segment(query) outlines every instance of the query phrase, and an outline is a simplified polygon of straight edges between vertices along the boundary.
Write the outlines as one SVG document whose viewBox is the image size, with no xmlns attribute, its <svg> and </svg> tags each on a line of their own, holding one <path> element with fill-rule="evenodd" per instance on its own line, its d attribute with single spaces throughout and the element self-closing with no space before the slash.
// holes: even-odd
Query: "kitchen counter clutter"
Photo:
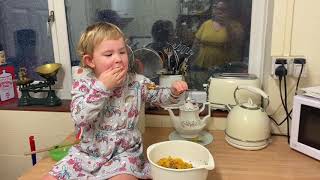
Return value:
<svg viewBox="0 0 320 180">
<path fill-rule="evenodd" d="M 215 163 L 215 169 L 210 171 L 207 180 L 242 180 L 240 179 L 252 180 L 320 180 L 320 161 L 313 159 L 290 148 L 287 142 L 287 138 L 280 136 L 273 136 L 271 144 L 262 150 L 254 151 L 239 150 L 229 145 L 224 138 L 224 131 L 209 131 L 213 136 L 213 142 L 206 146 L 213 156 Z M 41 160 L 32 168 L 23 174 L 18 180 L 34 180 L 41 179 L 51 168 L 55 162 L 48 157 Z M 173 130 L 173 128 L 146 128 L 144 135 L 144 146 L 145 150 L 150 145 L 159 142 L 168 140 L 168 136 Z"/>
<path fill-rule="evenodd" d="M 18 106 L 18 102 L 2 105 L 0 106 L 0 110 L 6 110 L 25 111 L 36 111 L 55 112 L 70 112 L 70 104 L 71 100 L 68 100 L 64 99 L 60 102 L 62 102 L 60 106 L 52 106 L 54 107 L 40 105 L 26 106 Z M 145 109 L 145 114 L 156 115 L 168 115 L 168 111 L 164 110 L 163 108 L 157 107 L 149 107 Z M 214 117 L 227 117 L 227 111 L 217 110 L 211 110 L 211 116 Z M 206 115 L 207 109 L 206 109 L 199 115 L 203 116 Z M 174 114 L 178 114 L 178 110 L 174 110 Z"/>
</svg>

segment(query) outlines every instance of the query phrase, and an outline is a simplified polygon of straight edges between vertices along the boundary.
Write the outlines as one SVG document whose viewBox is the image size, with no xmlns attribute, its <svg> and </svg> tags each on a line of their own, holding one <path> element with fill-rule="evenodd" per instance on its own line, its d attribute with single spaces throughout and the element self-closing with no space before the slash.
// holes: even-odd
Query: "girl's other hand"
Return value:
<svg viewBox="0 0 320 180">
<path fill-rule="evenodd" d="M 186 82 L 181 80 L 180 80 L 173 82 L 171 88 L 171 93 L 176 96 L 178 96 L 182 93 L 186 91 L 188 88 L 188 86 Z"/>
<path fill-rule="evenodd" d="M 115 69 L 104 71 L 106 72 L 101 73 L 97 80 L 101 81 L 104 84 L 107 89 L 112 89 L 116 87 L 120 87 L 123 83 L 125 79 L 126 75 L 126 70 L 125 72 L 124 68 L 113 68 Z"/>
</svg>

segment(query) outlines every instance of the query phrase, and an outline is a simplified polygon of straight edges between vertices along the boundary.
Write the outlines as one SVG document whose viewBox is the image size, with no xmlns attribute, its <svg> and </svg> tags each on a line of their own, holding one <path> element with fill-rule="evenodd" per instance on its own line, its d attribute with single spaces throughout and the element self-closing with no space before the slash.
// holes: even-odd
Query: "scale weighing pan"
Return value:
<svg viewBox="0 0 320 180">
<path fill-rule="evenodd" d="M 36 73 L 37 73 L 42 77 L 46 79 L 48 79 L 52 78 L 56 75 L 58 71 L 61 67 L 62 65 L 59 63 L 52 63 L 50 64 L 45 64 L 40 66 L 35 69 Z"/>
</svg>

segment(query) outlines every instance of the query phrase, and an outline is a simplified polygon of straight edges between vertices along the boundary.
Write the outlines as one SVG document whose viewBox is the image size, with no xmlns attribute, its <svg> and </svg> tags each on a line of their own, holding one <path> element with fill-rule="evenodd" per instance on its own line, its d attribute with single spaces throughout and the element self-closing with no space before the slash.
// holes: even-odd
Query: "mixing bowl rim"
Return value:
<svg viewBox="0 0 320 180">
<path fill-rule="evenodd" d="M 149 162 L 154 166 L 163 170 L 167 170 L 177 172 L 192 171 L 201 169 L 205 169 L 202 167 L 196 167 L 185 169 L 177 169 L 167 168 L 159 165 L 152 161 L 150 157 L 150 153 L 153 148 L 157 145 L 159 145 L 169 143 L 185 143 L 189 143 L 198 146 L 206 151 L 206 153 L 210 156 L 208 157 L 212 156 L 209 150 L 205 147 L 197 143 L 188 141 L 186 140 L 174 140 L 170 141 L 164 141 L 160 142 L 150 145 L 147 149 L 147 157 Z"/>
</svg>

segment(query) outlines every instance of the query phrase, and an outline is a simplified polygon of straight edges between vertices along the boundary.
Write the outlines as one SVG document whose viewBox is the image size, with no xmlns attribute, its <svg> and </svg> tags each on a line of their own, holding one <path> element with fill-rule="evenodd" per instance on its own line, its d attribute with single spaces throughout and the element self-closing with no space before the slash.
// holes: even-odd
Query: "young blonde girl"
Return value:
<svg viewBox="0 0 320 180">
<path fill-rule="evenodd" d="M 44 179 L 110 179 L 115 180 L 120 179 L 125 180 L 150 179 L 150 168 L 148 163 L 144 158 L 141 134 L 137 128 L 137 124 L 140 108 L 142 103 L 147 102 L 154 105 L 177 103 L 179 97 L 188 87 L 184 81 L 175 81 L 170 89 L 156 89 L 150 90 L 146 87 L 146 83 L 150 83 L 150 80 L 141 75 L 134 73 L 133 68 L 133 61 L 128 59 L 128 51 L 124 35 L 119 28 L 112 24 L 106 23 L 98 23 L 88 27 L 81 37 L 79 44 L 78 49 L 82 62 L 82 67 L 77 68 L 73 77 L 71 111 L 72 118 L 76 126 L 82 133 L 81 140 L 79 144 L 72 147 L 66 157 L 57 163 Z"/>
</svg>

